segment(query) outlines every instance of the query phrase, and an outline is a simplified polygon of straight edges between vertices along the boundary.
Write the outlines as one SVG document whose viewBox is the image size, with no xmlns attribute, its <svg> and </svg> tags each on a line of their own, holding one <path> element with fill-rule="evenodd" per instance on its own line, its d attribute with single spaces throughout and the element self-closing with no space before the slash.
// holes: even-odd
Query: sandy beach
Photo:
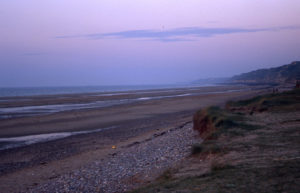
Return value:
<svg viewBox="0 0 300 193">
<path fill-rule="evenodd" d="M 126 99 L 125 103 L 109 103 L 113 105 L 63 110 L 51 113 L 34 114 L 21 116 L 16 116 L 12 113 L 5 118 L 0 119 L 0 138 L 6 138 L 45 134 L 68 132 L 79 132 L 78 136 L 73 134 L 68 137 L 0 151 L 0 173 L 1 189 L 5 192 L 51 192 L 55 191 L 63 192 L 68 190 L 59 188 L 65 187 L 74 190 L 90 192 L 120 192 L 137 187 L 158 176 L 163 170 L 180 161 L 188 151 L 179 150 L 183 146 L 188 148 L 194 137 L 191 127 L 192 116 L 195 111 L 210 105 L 224 105 L 226 101 L 247 98 L 258 94 L 268 92 L 265 88 L 237 86 L 221 86 L 219 87 L 207 87 L 183 89 L 172 89 L 119 93 L 97 93 L 30 97 L 17 97 L 5 98 L 0 104 L 0 109 L 8 108 L 73 104 L 93 104 L 98 101 L 118 101 Z M 67 183 L 61 186 L 55 186 L 57 179 Z M 111 176 L 108 175 L 104 168 L 111 168 Z M 86 182 L 92 183 L 88 189 L 84 189 Z M 98 132 L 80 133 L 80 132 L 97 130 Z M 121 177 L 113 180 L 113 174 Z M 76 181 L 75 185 L 66 182 Z M 167 160 L 168 156 L 173 158 Z M 116 145 L 116 149 L 111 148 Z"/>
</svg>

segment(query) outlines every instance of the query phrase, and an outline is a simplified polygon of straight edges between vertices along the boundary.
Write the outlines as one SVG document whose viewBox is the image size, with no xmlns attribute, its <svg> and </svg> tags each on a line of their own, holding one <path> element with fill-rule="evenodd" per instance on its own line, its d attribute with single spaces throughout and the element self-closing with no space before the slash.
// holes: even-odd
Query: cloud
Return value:
<svg viewBox="0 0 300 193">
<path fill-rule="evenodd" d="M 168 30 L 132 30 L 116 32 L 108 33 L 98 33 L 81 35 L 69 36 L 59 36 L 55 38 L 85 38 L 97 40 L 98 39 L 112 38 L 133 39 L 146 39 L 156 41 L 166 42 L 187 41 L 195 41 L 197 37 L 210 37 L 218 35 L 222 35 L 238 33 L 248 33 L 268 31 L 292 30 L 300 29 L 300 26 L 289 26 L 285 27 L 261 28 L 252 29 L 242 28 L 213 28 L 193 27 L 189 27 L 179 28 Z"/>
<path fill-rule="evenodd" d="M 29 53 L 26 53 L 23 55 L 28 56 L 35 56 L 44 55 L 47 53 L 39 52 L 33 52 Z"/>
</svg>

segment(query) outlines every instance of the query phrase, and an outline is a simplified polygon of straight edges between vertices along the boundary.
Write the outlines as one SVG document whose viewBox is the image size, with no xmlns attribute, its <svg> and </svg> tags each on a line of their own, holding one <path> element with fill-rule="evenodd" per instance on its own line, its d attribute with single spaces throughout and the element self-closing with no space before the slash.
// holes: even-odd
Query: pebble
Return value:
<svg viewBox="0 0 300 193">
<path fill-rule="evenodd" d="M 108 193 L 117 192 L 123 192 L 134 189 L 156 178 L 160 175 L 167 169 L 173 166 L 187 156 L 190 155 L 190 151 L 191 145 L 198 141 L 195 137 L 196 133 L 192 130 L 192 124 L 188 123 L 184 127 L 180 127 L 171 129 L 167 132 L 163 132 L 148 140 L 136 143 L 134 145 L 121 149 L 118 153 L 113 156 L 109 156 L 105 159 L 96 160 L 92 163 L 70 173 L 54 178 L 43 184 L 40 184 L 29 191 L 31 192 L 43 192 L 47 193 L 58 192 L 104 192 Z"/>
</svg>

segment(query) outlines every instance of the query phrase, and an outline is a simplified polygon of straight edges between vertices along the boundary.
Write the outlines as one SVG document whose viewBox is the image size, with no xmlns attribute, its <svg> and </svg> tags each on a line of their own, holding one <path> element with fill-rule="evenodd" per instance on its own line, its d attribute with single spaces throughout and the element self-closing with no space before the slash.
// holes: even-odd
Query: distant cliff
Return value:
<svg viewBox="0 0 300 193">
<path fill-rule="evenodd" d="M 279 67 L 267 69 L 261 69 L 239 75 L 234 76 L 228 80 L 229 83 L 233 83 L 252 84 L 276 84 L 291 83 L 295 84 L 297 80 L 300 80 L 300 61 L 295 61 L 290 64 L 281 66 Z"/>
</svg>

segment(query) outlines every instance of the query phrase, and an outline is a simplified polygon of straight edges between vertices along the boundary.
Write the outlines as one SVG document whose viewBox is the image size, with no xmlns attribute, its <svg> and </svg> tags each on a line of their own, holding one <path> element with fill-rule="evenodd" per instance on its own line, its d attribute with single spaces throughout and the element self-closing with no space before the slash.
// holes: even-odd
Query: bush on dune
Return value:
<svg viewBox="0 0 300 193">
<path fill-rule="evenodd" d="M 194 130 L 197 130 L 202 138 L 205 140 L 210 139 L 217 139 L 220 135 L 225 133 L 232 136 L 241 135 L 246 131 L 254 130 L 260 128 L 260 126 L 254 125 L 249 125 L 245 120 L 244 113 L 248 113 L 252 114 L 254 112 L 270 111 L 274 112 L 279 111 L 288 111 L 300 108 L 300 89 L 296 89 L 289 91 L 280 93 L 263 95 L 252 98 L 247 100 L 243 100 L 234 102 L 228 102 L 225 109 L 214 106 L 203 109 L 195 113 L 193 118 Z M 203 151 L 198 148 L 196 148 L 195 151 Z"/>
<path fill-rule="evenodd" d="M 194 127 L 193 125 L 194 130 L 197 130 L 202 138 L 205 139 L 209 137 L 218 129 L 226 129 L 237 126 L 238 125 L 236 121 L 240 118 L 237 116 L 233 116 L 228 114 L 223 110 L 218 107 L 209 107 L 205 109 L 199 111 L 195 113 L 195 114 L 193 118 Z"/>
</svg>

